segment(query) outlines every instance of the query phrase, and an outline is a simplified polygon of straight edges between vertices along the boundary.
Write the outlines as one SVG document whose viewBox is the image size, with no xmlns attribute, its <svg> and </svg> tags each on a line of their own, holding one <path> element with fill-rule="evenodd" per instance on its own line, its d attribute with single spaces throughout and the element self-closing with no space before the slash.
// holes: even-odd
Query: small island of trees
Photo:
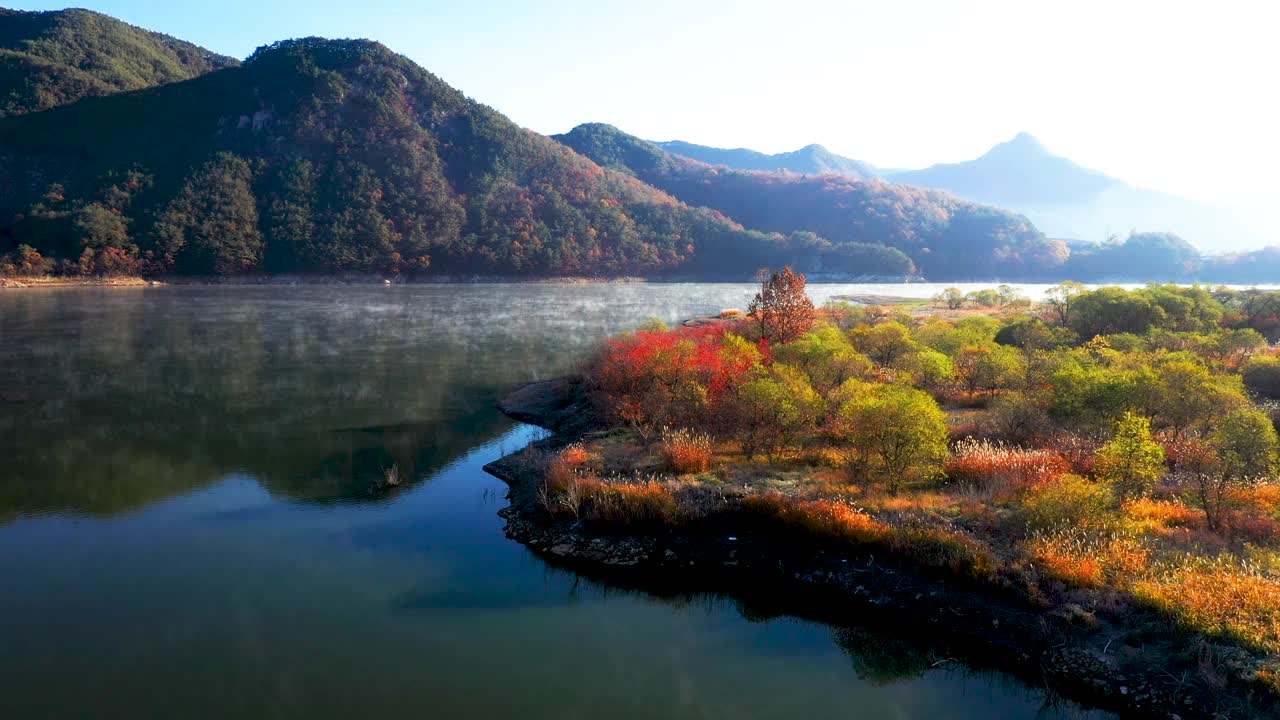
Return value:
<svg viewBox="0 0 1280 720">
<path fill-rule="evenodd" d="M 1170 627 L 1200 640 L 1170 653 L 1242 652 L 1249 661 L 1230 670 L 1274 694 L 1280 665 L 1280 484 L 1277 480 L 1280 366 L 1274 298 L 1265 293 L 1160 285 L 1131 290 L 1062 283 L 1035 305 L 1008 288 L 969 297 L 949 292 L 927 307 L 814 306 L 805 295 L 804 278 L 788 269 L 767 277 L 749 313 L 727 313 L 718 321 L 670 329 L 657 322 L 609 340 L 586 365 L 581 379 L 599 428 L 540 461 L 537 510 L 545 519 L 600 533 L 762 532 L 782 543 L 809 544 L 826 552 L 867 551 L 937 577 L 1012 594 L 1049 615 L 1070 616 L 1089 628 L 1107 617 L 1125 638 Z"/>
</svg>

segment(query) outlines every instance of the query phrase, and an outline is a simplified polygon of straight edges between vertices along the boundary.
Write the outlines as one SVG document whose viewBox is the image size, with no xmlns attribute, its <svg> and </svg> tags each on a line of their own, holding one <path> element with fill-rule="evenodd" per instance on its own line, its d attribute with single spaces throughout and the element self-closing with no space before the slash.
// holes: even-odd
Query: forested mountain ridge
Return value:
<svg viewBox="0 0 1280 720">
<path fill-rule="evenodd" d="M 672 154 L 713 165 L 722 165 L 733 169 L 771 171 L 783 170 L 801 174 L 820 174 L 837 173 L 865 180 L 878 177 L 879 173 L 875 168 L 867 163 L 837 155 L 821 145 L 812 144 L 791 152 L 768 154 L 745 148 L 725 149 L 706 146 L 676 140 L 654 143 Z"/>
<path fill-rule="evenodd" d="M 804 176 L 788 173 L 753 172 L 711 166 L 671 154 L 655 144 L 602 124 L 584 124 L 556 138 L 603 165 L 623 169 L 692 205 L 711 207 L 748 227 L 781 233 L 812 232 L 839 246 L 895 248 L 909 257 L 929 279 L 963 279 L 985 277 L 1049 278 L 1058 276 L 1070 252 L 1063 242 L 1046 239 L 1026 218 L 995 208 L 982 206 L 942 192 L 836 175 Z"/>
<path fill-rule="evenodd" d="M 137 28 L 100 13 L 78 9 L 42 12 L 19 11 L 0 8 L 0 117 L 38 111 L 73 102 L 84 97 L 99 96 L 184 80 L 212 71 L 237 65 L 239 61 L 169 36 Z"/>
<path fill-rule="evenodd" d="M 372 41 L 307 38 L 262 47 L 241 66 L 186 81 L 119 95 L 89 99 L 39 114 L 0 119 L 0 251 L 27 246 L 82 273 L 171 272 L 202 275 L 273 272 L 489 273 L 519 276 L 669 274 L 743 278 L 761 266 L 786 263 L 877 274 L 911 273 L 911 264 L 901 253 L 876 251 L 888 260 L 879 266 L 835 251 L 819 238 L 749 231 L 712 210 L 692 208 L 625 173 L 607 170 L 549 138 L 520 128 L 492 109 L 474 102 L 416 64 Z"/>
<path fill-rule="evenodd" d="M 38 57 L 84 80 L 84 96 L 48 110 L 0 118 L 0 274 L 191 274 L 316 273 L 453 274 L 527 277 L 640 275 L 653 278 L 744 279 L 760 267 L 790 265 L 817 278 L 1040 279 L 1189 279 L 1268 278 L 1253 261 L 1274 265 L 1274 253 L 1207 260 L 1174 234 L 1142 233 L 1100 246 L 1047 239 L 1027 218 L 936 191 L 843 175 L 733 170 L 687 159 L 605 125 L 587 124 L 554 139 L 521 128 L 405 58 L 372 41 L 307 38 L 262 47 L 244 63 L 86 11 L 34 14 L 0 10 L 0 57 Z M 813 145 L 791 154 L 819 162 L 831 153 Z"/>
</svg>

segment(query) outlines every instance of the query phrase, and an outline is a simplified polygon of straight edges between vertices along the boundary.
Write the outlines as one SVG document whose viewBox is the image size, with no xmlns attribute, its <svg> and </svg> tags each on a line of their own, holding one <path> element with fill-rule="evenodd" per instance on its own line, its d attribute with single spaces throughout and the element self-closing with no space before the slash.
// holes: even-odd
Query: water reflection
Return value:
<svg viewBox="0 0 1280 720">
<path fill-rule="evenodd" d="M 482 472 L 482 465 L 527 443 L 538 431 L 513 424 L 493 409 L 493 402 L 513 385 L 565 371 L 596 340 L 656 314 L 670 321 L 745 303 L 751 286 L 468 286 L 413 288 L 173 288 L 0 294 L 0 450 L 9 458 L 0 471 L 0 691 L 5 717 L 384 717 L 428 713 L 448 717 L 791 717 L 930 718 L 1043 717 L 1043 694 L 936 662 L 938 653 L 892 635 L 826 628 L 720 596 L 623 589 L 551 568 L 501 535 L 502 483 Z M 372 484 L 392 465 L 406 478 L 394 492 L 371 493 Z"/>
</svg>

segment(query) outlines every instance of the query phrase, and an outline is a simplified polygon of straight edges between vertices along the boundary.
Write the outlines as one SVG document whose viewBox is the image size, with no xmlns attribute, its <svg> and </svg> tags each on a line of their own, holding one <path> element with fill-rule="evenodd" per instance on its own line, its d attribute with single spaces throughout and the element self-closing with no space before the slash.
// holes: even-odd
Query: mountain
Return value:
<svg viewBox="0 0 1280 720">
<path fill-rule="evenodd" d="M 902 252 L 931 280 L 1007 277 L 1054 277 L 1070 253 L 1064 242 L 1047 240 L 1027 219 L 1008 212 L 955 198 L 951 194 L 873 180 L 867 182 L 840 175 L 801 176 L 796 174 L 743 171 L 708 165 L 674 155 L 655 145 L 603 124 L 584 124 L 556 138 L 604 166 L 629 172 L 691 205 L 711 207 L 750 228 L 779 233 L 811 232 L 837 246 L 870 255 L 878 245 Z"/>
<path fill-rule="evenodd" d="M 712 165 L 718 165 L 740 170 L 776 171 L 783 170 L 801 174 L 841 174 L 860 179 L 871 179 L 878 176 L 876 169 L 867 163 L 840 156 L 817 144 L 812 144 L 795 151 L 770 155 L 746 148 L 724 149 L 688 143 L 679 140 L 654 143 L 663 149 L 675 155 Z"/>
<path fill-rule="evenodd" d="M 1038 140 L 1026 133 L 1020 133 L 1015 138 L 997 145 L 977 159 L 960 163 L 935 165 L 922 170 L 893 171 L 886 176 L 894 181 L 924 187 L 942 189 L 964 197 L 1008 207 L 1028 205 L 1055 204 L 1095 197 L 1118 182 L 1102 174 L 1082 167 L 1067 159 L 1050 154 Z"/>
<path fill-rule="evenodd" d="M 936 165 L 923 169 L 884 172 L 885 178 L 895 182 L 943 190 L 971 200 L 1006 207 L 1025 215 L 1050 236 L 1098 241 L 1133 230 L 1175 232 L 1203 251 L 1215 252 L 1260 246 L 1280 240 L 1269 219 L 1240 210 L 1211 206 L 1166 193 L 1136 187 L 1051 153 L 1041 142 L 1024 132 L 971 161 Z"/>
<path fill-rule="evenodd" d="M 237 60 L 217 54 L 175 38 L 137 28 L 110 17 L 92 11 L 76 9 L 44 12 L 17 11 L 0 8 L 0 117 L 48 109 L 90 96 L 99 96 L 189 79 L 198 75 L 239 64 Z"/>
<path fill-rule="evenodd" d="M 0 119 L 0 253 L 12 249 L 15 266 L 27 264 L 32 251 L 55 259 L 62 272 L 228 274 L 271 272 L 487 273 L 528 276 L 641 274 L 744 278 L 761 266 L 802 261 L 884 274 L 909 272 L 910 261 L 893 251 L 886 266 L 848 260 L 818 238 L 751 231 L 712 210 L 693 208 L 623 172 L 606 169 L 545 136 L 519 128 L 504 116 L 468 98 L 419 66 L 372 41 L 307 38 L 262 47 L 241 65 L 187 80 L 127 93 L 85 99 L 44 112 Z"/>
</svg>

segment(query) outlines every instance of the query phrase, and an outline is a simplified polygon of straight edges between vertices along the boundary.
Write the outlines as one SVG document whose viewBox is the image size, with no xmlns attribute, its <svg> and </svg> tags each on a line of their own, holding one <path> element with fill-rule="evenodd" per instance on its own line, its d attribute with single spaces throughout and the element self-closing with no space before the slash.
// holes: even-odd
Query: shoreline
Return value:
<svg viewBox="0 0 1280 720">
<path fill-rule="evenodd" d="M 924 628 L 967 665 L 1004 671 L 1032 687 L 1042 687 L 1080 703 L 1136 718 L 1280 717 L 1276 697 L 1228 673 L 1219 687 L 1194 674 L 1200 658 L 1189 656 L 1173 663 L 1171 649 L 1210 648 L 1228 655 L 1232 647 L 1207 645 L 1204 637 L 1163 622 L 1165 634 L 1143 639 L 1139 648 L 1116 640 L 1138 632 L 1150 633 L 1150 626 L 1135 627 L 1152 614 L 1130 606 L 1086 622 L 1061 608 L 1038 607 L 1015 589 L 942 577 L 896 559 L 867 552 L 832 552 L 815 543 L 774 542 L 767 531 L 726 522 L 683 532 L 666 529 L 643 533 L 614 528 L 599 530 L 547 516 L 537 504 L 534 490 L 541 474 L 521 463 L 522 450 L 486 465 L 484 469 L 507 483 L 509 505 L 498 512 L 507 521 L 503 532 L 551 564 L 622 585 L 689 592 L 717 592 L 740 598 L 768 596 L 780 612 L 833 625 L 876 618 L 917 630 Z M 555 450 L 587 436 L 595 427 L 583 388 L 572 379 L 562 378 L 521 387 L 501 402 L 499 408 L 514 419 L 550 430 L 551 436 L 530 445 L 536 450 Z M 1237 653 L 1236 665 L 1246 660 Z"/>
</svg>

